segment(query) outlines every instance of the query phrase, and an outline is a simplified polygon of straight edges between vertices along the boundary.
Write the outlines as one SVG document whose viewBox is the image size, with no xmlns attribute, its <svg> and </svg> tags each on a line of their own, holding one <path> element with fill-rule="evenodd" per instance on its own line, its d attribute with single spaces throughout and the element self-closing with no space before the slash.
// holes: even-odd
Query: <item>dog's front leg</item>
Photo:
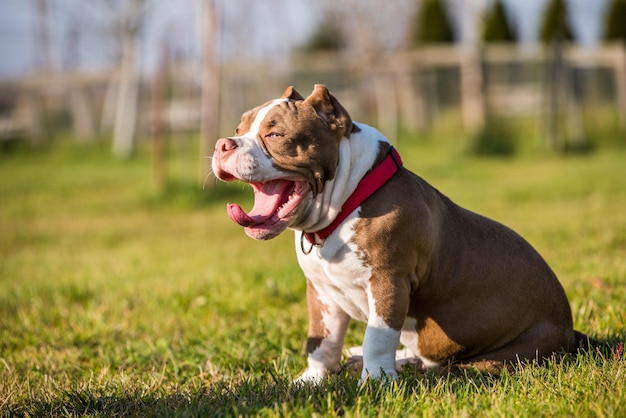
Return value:
<svg viewBox="0 0 626 418">
<path fill-rule="evenodd" d="M 309 328 L 306 346 L 307 358 L 307 369 L 297 378 L 295 382 L 309 382 L 316 383 L 329 374 L 338 370 L 341 358 L 343 344 L 350 317 L 336 304 L 329 298 L 315 288 L 311 282 L 307 280 L 307 300 L 309 316 Z"/>
<path fill-rule="evenodd" d="M 395 380 L 397 376 L 395 365 L 395 354 L 400 341 L 400 332 L 408 307 L 408 295 L 401 292 L 399 288 L 384 289 L 379 282 L 371 280 L 368 285 L 367 290 L 369 310 L 368 321 L 363 342 L 363 368 L 360 383 L 361 385 L 368 377 L 378 379 L 385 377 Z"/>
</svg>

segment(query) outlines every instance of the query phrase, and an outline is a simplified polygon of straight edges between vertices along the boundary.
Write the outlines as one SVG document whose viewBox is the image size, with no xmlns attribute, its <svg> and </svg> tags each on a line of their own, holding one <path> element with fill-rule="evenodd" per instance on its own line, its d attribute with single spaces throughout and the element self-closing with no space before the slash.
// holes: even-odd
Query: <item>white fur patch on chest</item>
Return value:
<svg viewBox="0 0 626 418">
<path fill-rule="evenodd" d="M 367 289 L 372 273 L 371 267 L 364 263 L 362 250 L 353 243 L 354 231 L 354 225 L 358 218 L 360 207 L 347 218 L 333 234 L 329 236 L 322 247 L 316 247 L 310 254 L 305 255 L 300 247 L 300 237 L 298 232 L 296 236 L 296 244 L 298 260 L 305 275 L 312 283 L 322 298 L 329 298 L 353 318 L 364 322 L 368 320 L 369 310 Z"/>
</svg>

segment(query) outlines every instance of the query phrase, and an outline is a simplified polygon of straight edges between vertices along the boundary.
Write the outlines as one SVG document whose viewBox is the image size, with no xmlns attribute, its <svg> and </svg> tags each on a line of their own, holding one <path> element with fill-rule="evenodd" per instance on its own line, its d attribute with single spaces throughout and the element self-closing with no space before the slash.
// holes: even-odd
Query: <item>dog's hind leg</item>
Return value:
<svg viewBox="0 0 626 418">
<path fill-rule="evenodd" d="M 524 332 L 511 341 L 497 349 L 473 356 L 469 358 L 464 358 L 460 361 L 463 363 L 499 362 L 512 364 L 523 362 L 534 361 L 541 362 L 551 357 L 553 354 L 565 351 L 569 351 L 569 347 L 574 343 L 574 338 L 573 331 L 569 330 L 565 327 L 560 326 L 547 322 L 543 322 L 535 325 Z"/>
</svg>

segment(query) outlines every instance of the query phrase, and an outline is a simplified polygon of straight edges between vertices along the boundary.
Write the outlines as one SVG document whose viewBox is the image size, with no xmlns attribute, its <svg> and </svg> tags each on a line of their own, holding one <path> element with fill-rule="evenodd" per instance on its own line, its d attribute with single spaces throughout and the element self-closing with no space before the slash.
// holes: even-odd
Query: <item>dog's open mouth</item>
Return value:
<svg viewBox="0 0 626 418">
<path fill-rule="evenodd" d="M 271 239 L 286 229 L 294 211 L 301 202 L 309 187 L 306 182 L 279 179 L 260 183 L 250 183 L 253 188 L 255 197 L 253 209 L 247 214 L 238 204 L 229 204 L 227 208 L 228 214 L 233 221 L 245 227 L 246 233 L 254 239 Z"/>
</svg>

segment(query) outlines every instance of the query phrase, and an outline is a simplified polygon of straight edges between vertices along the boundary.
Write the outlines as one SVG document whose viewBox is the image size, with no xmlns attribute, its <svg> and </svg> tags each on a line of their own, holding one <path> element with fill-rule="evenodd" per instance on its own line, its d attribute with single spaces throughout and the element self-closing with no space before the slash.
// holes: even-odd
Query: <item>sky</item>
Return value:
<svg viewBox="0 0 626 418">
<path fill-rule="evenodd" d="M 222 55 L 232 57 L 284 56 L 291 48 L 304 42 L 324 16 L 320 1 L 300 0 L 217 0 L 222 12 L 225 32 L 222 39 Z M 48 0 L 50 15 L 50 31 L 53 42 L 49 54 L 52 67 L 57 70 L 76 67 L 87 70 L 106 68 L 118 53 L 110 33 L 111 17 L 129 2 L 69 0 Z M 197 56 L 199 51 L 200 15 L 200 0 L 147 0 L 145 25 L 142 29 L 142 68 L 149 70 L 154 67 L 158 59 L 160 46 L 166 43 L 180 56 Z M 0 79 L 14 78 L 31 73 L 43 63 L 42 52 L 37 43 L 37 0 L 0 0 Z M 401 42 L 401 27 L 406 27 L 415 8 L 416 0 L 388 0 L 383 4 L 395 6 L 381 10 L 379 0 L 346 0 L 333 3 L 336 7 L 345 9 L 358 3 L 364 10 L 354 11 L 354 15 L 365 14 L 379 18 L 379 22 L 371 21 L 372 29 L 390 44 Z M 603 16 L 606 11 L 609 0 L 567 0 L 571 14 L 570 21 L 579 43 L 586 46 L 595 46 L 601 36 Z M 535 44 L 541 15 L 549 0 L 503 0 L 524 45 L 532 48 Z M 465 13 L 471 13 L 489 4 L 491 0 L 447 0 L 449 12 L 458 19 L 458 37 L 464 39 L 474 39 L 477 33 L 460 18 Z M 397 24 L 391 27 L 383 19 L 393 17 Z M 108 4 L 119 6 L 102 6 Z"/>
</svg>

